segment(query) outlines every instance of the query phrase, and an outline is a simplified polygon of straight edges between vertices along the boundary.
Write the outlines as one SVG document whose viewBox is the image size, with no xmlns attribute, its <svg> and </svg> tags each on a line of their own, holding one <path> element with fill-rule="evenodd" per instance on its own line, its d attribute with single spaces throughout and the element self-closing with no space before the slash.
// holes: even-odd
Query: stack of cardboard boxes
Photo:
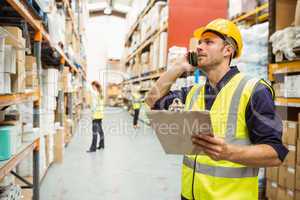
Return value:
<svg viewBox="0 0 300 200">
<path fill-rule="evenodd" d="M 270 200 L 300 200 L 300 140 L 299 136 L 300 136 L 299 132 L 300 112 L 299 115 L 299 122 L 287 121 L 283 121 L 283 132 L 282 139 L 284 144 L 288 147 L 289 152 L 284 162 L 281 166 L 277 167 L 267 168 L 266 175 L 267 180 L 266 195 Z"/>
<path fill-rule="evenodd" d="M 35 89 L 39 88 L 38 87 L 38 78 L 37 71 L 36 58 L 33 56 L 26 56 L 25 68 L 26 72 L 26 88 Z"/>
<path fill-rule="evenodd" d="M 25 48 L 25 40 L 22 36 L 22 30 L 17 27 L 8 26 L 4 27 L 6 34 L 4 39 L 3 36 L 0 40 L 0 93 L 2 94 L 17 93 L 21 93 L 25 91 L 25 76 L 26 76 L 24 67 L 25 63 L 25 51 L 21 48 Z"/>
</svg>

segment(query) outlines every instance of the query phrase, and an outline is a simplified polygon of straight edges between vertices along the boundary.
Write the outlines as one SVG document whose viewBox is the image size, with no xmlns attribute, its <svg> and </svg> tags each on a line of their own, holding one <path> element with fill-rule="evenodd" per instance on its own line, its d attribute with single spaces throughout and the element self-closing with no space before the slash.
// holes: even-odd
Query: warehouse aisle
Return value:
<svg viewBox="0 0 300 200">
<path fill-rule="evenodd" d="M 56 164 L 51 166 L 41 186 L 41 199 L 46 200 L 80 200 L 84 199 L 91 200 L 106 200 L 119 199 L 126 200 L 173 199 L 179 199 L 180 189 L 180 176 L 181 168 L 180 166 L 182 158 L 179 156 L 169 156 L 165 155 L 157 139 L 150 128 L 140 122 L 141 128 L 137 130 L 131 129 L 132 117 L 126 112 L 117 108 L 107 108 L 103 124 L 106 137 L 106 148 L 93 154 L 86 153 L 91 140 L 90 116 L 88 111 L 84 111 L 84 116 L 81 121 L 79 131 L 73 139 L 71 143 L 66 149 L 64 163 L 61 165 Z"/>
</svg>

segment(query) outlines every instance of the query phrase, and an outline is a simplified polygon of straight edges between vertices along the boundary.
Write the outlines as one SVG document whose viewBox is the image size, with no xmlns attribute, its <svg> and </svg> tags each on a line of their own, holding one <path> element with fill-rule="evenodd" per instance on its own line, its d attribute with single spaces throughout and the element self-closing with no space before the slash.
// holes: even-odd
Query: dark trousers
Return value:
<svg viewBox="0 0 300 200">
<path fill-rule="evenodd" d="M 134 115 L 133 124 L 134 126 L 137 125 L 138 122 L 139 114 L 140 109 L 134 109 Z"/>
<path fill-rule="evenodd" d="M 91 150 L 96 150 L 97 146 L 97 139 L 98 133 L 100 137 L 99 142 L 99 147 L 103 147 L 104 149 L 104 133 L 102 127 L 102 119 L 94 119 L 92 122 L 92 129 L 93 133 L 92 142 L 90 149 Z"/>
</svg>

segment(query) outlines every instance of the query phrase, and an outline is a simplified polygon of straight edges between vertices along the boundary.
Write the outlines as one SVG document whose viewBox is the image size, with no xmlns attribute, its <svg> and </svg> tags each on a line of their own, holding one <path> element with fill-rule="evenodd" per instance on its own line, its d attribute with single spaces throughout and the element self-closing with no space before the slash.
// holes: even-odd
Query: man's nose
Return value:
<svg viewBox="0 0 300 200">
<path fill-rule="evenodd" d="M 196 47 L 197 53 L 199 54 L 203 52 L 203 45 L 202 44 L 198 44 Z"/>
</svg>

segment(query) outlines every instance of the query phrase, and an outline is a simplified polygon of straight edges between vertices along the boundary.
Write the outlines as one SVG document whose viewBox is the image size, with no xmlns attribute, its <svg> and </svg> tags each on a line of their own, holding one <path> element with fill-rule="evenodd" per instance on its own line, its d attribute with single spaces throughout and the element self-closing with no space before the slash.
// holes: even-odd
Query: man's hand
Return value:
<svg viewBox="0 0 300 200">
<path fill-rule="evenodd" d="M 203 150 L 205 154 L 206 154 L 211 158 L 214 160 L 218 161 L 221 160 L 229 160 L 231 153 L 231 145 L 227 144 L 223 138 L 221 138 L 215 137 L 211 135 L 200 134 L 196 134 L 192 136 L 192 141 L 195 146 Z"/>
<path fill-rule="evenodd" d="M 181 55 L 183 56 L 178 56 L 172 59 L 170 59 L 170 69 L 174 68 L 179 70 L 181 72 L 179 73 L 188 72 L 193 72 L 195 68 L 195 67 L 189 64 L 187 59 L 187 55 Z"/>
</svg>

